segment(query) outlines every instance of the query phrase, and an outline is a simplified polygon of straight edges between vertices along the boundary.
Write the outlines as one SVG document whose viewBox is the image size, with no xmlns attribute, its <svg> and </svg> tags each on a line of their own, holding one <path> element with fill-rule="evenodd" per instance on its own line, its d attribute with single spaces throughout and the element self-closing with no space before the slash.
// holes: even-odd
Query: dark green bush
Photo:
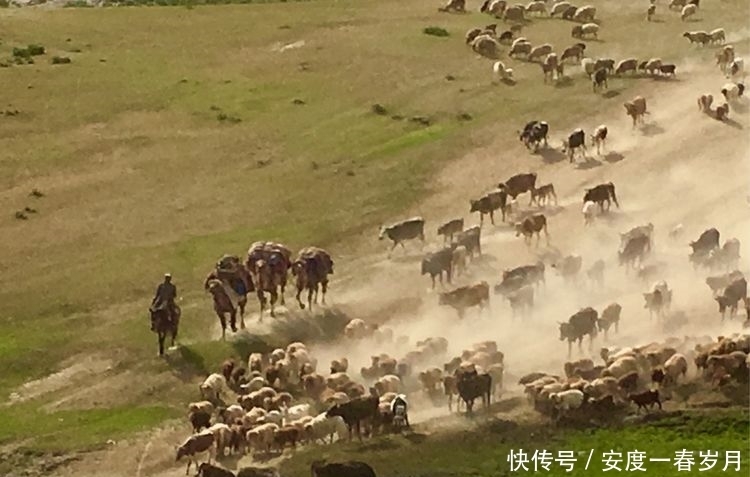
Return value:
<svg viewBox="0 0 750 477">
<path fill-rule="evenodd" d="M 441 27 L 434 26 L 424 27 L 423 32 L 424 34 L 429 35 L 441 37 L 445 37 L 449 36 L 449 32 L 445 29 Z"/>
<path fill-rule="evenodd" d="M 57 56 L 53 56 L 51 60 L 52 65 L 61 64 L 70 64 L 71 62 L 70 58 L 66 57 Z"/>
</svg>

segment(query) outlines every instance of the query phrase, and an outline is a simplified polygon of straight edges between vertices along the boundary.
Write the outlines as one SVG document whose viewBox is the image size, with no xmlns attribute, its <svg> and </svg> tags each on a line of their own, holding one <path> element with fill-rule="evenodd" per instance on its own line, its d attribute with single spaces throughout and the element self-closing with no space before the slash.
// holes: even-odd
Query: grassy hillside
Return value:
<svg viewBox="0 0 750 477">
<path fill-rule="evenodd" d="M 301 452 L 282 465 L 283 476 L 300 477 L 309 475 L 309 462 L 322 458 L 335 461 L 355 458 L 369 463 L 376 471 L 378 476 L 391 477 L 411 476 L 492 477 L 534 474 L 534 450 L 547 451 L 554 457 L 548 470 L 538 467 L 538 473 L 551 476 L 590 476 L 607 475 L 618 470 L 603 471 L 608 457 L 602 454 L 613 452 L 612 459 L 622 459 L 616 465 L 622 472 L 626 471 L 628 453 L 636 451 L 646 452 L 643 475 L 655 474 L 666 477 L 698 474 L 698 468 L 704 466 L 700 453 L 708 451 L 718 452 L 719 457 L 716 466 L 699 474 L 716 476 L 735 472 L 735 465 L 723 471 L 727 450 L 741 452 L 740 473 L 744 472 L 750 462 L 748 451 L 747 411 L 712 411 L 711 415 L 697 412 L 672 414 L 647 423 L 627 424 L 621 427 L 583 430 L 557 429 L 547 425 L 523 423 L 519 425 L 511 421 L 497 420 L 479 424 L 477 428 L 457 433 L 439 433 L 408 438 L 400 437 L 382 438 L 362 444 L 355 443 L 311 449 Z M 694 465 L 691 472 L 681 471 L 674 465 L 675 453 L 684 449 L 693 452 Z M 574 451 L 576 460 L 570 473 L 555 461 L 560 451 Z M 528 455 L 526 470 L 515 466 L 512 472 L 508 459 L 511 449 L 517 456 L 520 449 Z M 651 458 L 670 458 L 671 462 L 649 462 Z M 592 457 L 586 470 L 586 463 L 592 450 Z"/>
<path fill-rule="evenodd" d="M 281 240 L 296 248 L 309 244 L 329 245 L 345 271 L 346 257 L 356 250 L 378 250 L 373 235 L 378 224 L 397 217 L 431 191 L 430 178 L 448 160 L 501 134 L 514 141 L 513 131 L 527 120 L 542 117 L 551 123 L 555 136 L 576 126 L 591 111 L 617 105 L 634 85 L 652 79 L 614 78 L 605 97 L 593 94 L 588 80 L 572 67 L 567 70 L 572 79 L 557 86 L 543 84 L 539 66 L 510 60 L 519 84 L 490 85 L 491 61 L 474 56 L 462 41 L 466 29 L 493 21 L 481 14 L 451 15 L 438 13 L 434 2 L 356 1 L 330 1 L 184 8 L 178 7 L 83 9 L 0 9 L 0 59 L 12 57 L 12 49 L 38 43 L 47 49 L 34 63 L 0 68 L 3 91 L 0 127 L 0 299 L 0 386 L 8 395 L 22 382 L 47 375 L 94 353 L 113 360 L 119 368 L 153 380 L 151 387 L 135 384 L 112 405 L 107 398 L 77 411 L 95 432 L 100 408 L 131 415 L 133 427 L 168 417 L 193 388 L 174 389 L 174 381 L 211 367 L 234 349 L 207 341 L 206 332 L 216 321 L 200 283 L 207 270 L 223 252 L 242 254 L 255 239 Z M 682 24 L 673 12 L 660 11 L 661 23 L 645 23 L 643 8 L 595 1 L 603 19 L 600 40 L 588 42 L 591 57 L 658 56 L 678 64 L 678 80 L 694 57 L 708 62 L 714 51 L 690 46 L 680 35 L 684 29 L 726 27 L 731 40 L 746 2 L 731 0 L 701 10 L 699 23 Z M 183 341 L 193 344 L 171 361 L 154 360 L 155 346 L 145 311 L 157 281 L 169 269 L 184 299 Z M 572 42 L 569 21 L 534 19 L 523 32 L 533 43 L 552 42 L 558 51 Z M 25 411 L 23 429 L 0 433 L 0 442 L 38 438 L 34 420 L 49 417 L 34 410 L 54 399 L 55 393 L 2 412 Z M 69 448 L 89 443 L 84 425 L 79 442 L 52 428 L 36 443 Z M 449 37 L 423 35 L 426 26 L 446 27 Z M 37 210 L 24 221 L 13 216 L 26 207 Z M 71 64 L 51 65 L 52 56 L 69 56 Z M 381 104 L 388 113 L 374 114 L 372 105 Z M 141 412 L 127 409 L 131 404 L 145 406 Z M 35 188 L 45 196 L 29 196 Z"/>
</svg>

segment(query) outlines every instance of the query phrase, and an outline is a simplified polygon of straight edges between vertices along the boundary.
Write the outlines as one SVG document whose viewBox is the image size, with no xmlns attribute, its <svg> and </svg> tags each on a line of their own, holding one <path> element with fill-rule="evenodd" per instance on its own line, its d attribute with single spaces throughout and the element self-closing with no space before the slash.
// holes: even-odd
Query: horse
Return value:
<svg viewBox="0 0 750 477">
<path fill-rule="evenodd" d="M 157 309 L 150 308 L 151 320 L 153 324 L 153 329 L 158 335 L 159 356 L 164 356 L 164 344 L 167 334 L 171 334 L 171 346 L 175 347 L 175 341 L 177 336 L 181 312 L 180 308 L 175 303 L 174 307 L 175 313 L 174 319 L 170 319 L 168 309 L 164 307 Z"/>
<path fill-rule="evenodd" d="M 244 315 L 247 298 L 245 295 L 239 295 L 238 304 L 236 308 L 227 293 L 222 282 L 217 279 L 208 280 L 206 289 L 212 294 L 214 307 L 215 312 L 219 318 L 222 328 L 222 340 L 224 340 L 227 325 L 225 315 L 230 314 L 230 325 L 233 332 L 237 332 L 236 321 L 237 310 L 239 307 L 240 315 L 240 327 L 245 330 Z"/>
</svg>

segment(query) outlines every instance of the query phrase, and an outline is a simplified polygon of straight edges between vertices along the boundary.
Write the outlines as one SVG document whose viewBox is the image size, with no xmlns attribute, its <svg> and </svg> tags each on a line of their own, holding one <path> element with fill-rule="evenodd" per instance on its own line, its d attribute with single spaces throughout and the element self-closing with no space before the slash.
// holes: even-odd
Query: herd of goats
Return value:
<svg viewBox="0 0 750 477">
<path fill-rule="evenodd" d="M 386 346 L 410 350 L 399 358 L 383 353 L 372 357 L 371 366 L 351 371 L 347 357 L 332 360 L 324 372 L 306 343 L 296 342 L 268 353 L 229 359 L 200 385 L 201 400 L 188 404 L 188 417 L 194 433 L 177 449 L 177 460 L 188 457 L 187 474 L 193 462 L 202 477 L 232 477 L 236 474 L 211 461 L 230 455 L 268 455 L 301 445 L 326 445 L 336 441 L 402 431 L 409 428 L 409 402 L 423 402 L 471 413 L 478 398 L 486 408 L 504 392 L 504 355 L 495 341 L 482 341 L 451 357 L 447 338 L 436 336 L 412 343 L 407 336 L 394 337 L 392 330 L 352 319 L 343 330 L 344 340 L 370 347 Z M 531 372 L 517 381 L 536 411 L 558 423 L 579 420 L 605 421 L 624 414 L 633 403 L 638 411 L 658 406 L 678 393 L 693 363 L 697 376 L 711 386 L 748 385 L 750 361 L 750 333 L 718 337 L 672 338 L 639 346 L 601 348 L 598 359 L 584 358 L 565 362 L 562 373 Z M 317 247 L 302 248 L 295 257 L 285 244 L 258 241 L 250 246 L 245 260 L 226 254 L 204 280 L 225 336 L 227 328 L 243 328 L 248 293 L 257 293 L 261 321 L 267 308 L 273 318 L 277 301 L 284 305 L 285 288 L 291 273 L 300 309 L 312 309 L 320 297 L 323 305 L 334 263 L 329 252 Z M 537 173 L 519 173 L 498 184 L 495 189 L 470 202 L 470 213 L 478 213 L 481 225 L 465 228 L 463 218 L 452 219 L 436 227 L 444 246 L 421 259 L 421 274 L 449 284 L 482 254 L 482 231 L 485 215 L 494 225 L 497 212 L 503 222 L 513 215 L 515 235 L 530 245 L 534 235 L 549 242 L 548 221 L 543 209 L 558 198 L 552 183 L 537 185 Z M 477 53 L 496 52 L 500 42 L 511 42 L 511 56 L 523 54 L 530 60 L 540 58 L 544 75 L 562 74 L 562 62 L 569 58 L 579 61 L 597 89 L 606 86 L 607 75 L 639 70 L 674 75 L 675 67 L 654 59 L 646 61 L 584 58 L 585 43 L 574 44 L 558 58 L 549 44 L 535 48 L 524 38 L 516 38 L 519 26 L 497 35 L 496 24 L 467 33 L 467 41 Z M 708 228 L 690 243 L 689 260 L 695 268 L 721 273 L 705 278 L 722 317 L 736 315 L 741 302 L 750 320 L 746 278 L 739 270 L 740 241 L 733 237 L 721 243 L 718 229 Z M 559 325 L 559 340 L 568 343 L 568 361 L 576 341 L 580 351 L 588 335 L 590 348 L 598 333 L 618 332 L 622 306 L 614 301 L 599 311 L 591 307 L 582 308 Z M 534 294 L 545 285 L 546 264 L 540 261 L 504 271 L 492 293 L 507 299 L 514 314 L 528 314 L 534 305 Z M 620 234 L 618 263 L 645 280 L 659 275 L 658 266 L 649 264 L 655 227 L 650 222 Z M 489 306 L 490 284 L 481 281 L 438 292 L 438 305 L 453 308 L 462 319 L 467 309 Z M 589 225 L 597 213 L 619 205 L 613 182 L 585 189 L 583 197 L 584 224 Z M 392 241 L 390 251 L 410 240 L 425 241 L 425 219 L 415 217 L 381 228 L 379 238 Z M 572 28 L 572 37 L 596 36 L 595 9 L 558 1 L 549 13 L 585 23 Z M 516 23 L 526 14 L 547 12 L 545 1 L 509 6 L 504 0 L 486 0 L 480 11 Z M 375 476 L 374 471 L 365 462 L 315 462 L 311 466 L 313 477 Z M 663 317 L 670 313 L 672 291 L 663 279 L 642 295 L 649 314 Z M 529 150 L 547 146 L 549 126 L 545 121 L 529 121 L 518 136 Z M 556 256 L 550 263 L 565 280 L 574 280 L 583 270 L 580 255 Z M 743 74 L 744 63 L 727 44 L 717 54 L 717 63 L 728 78 Z M 708 32 L 686 32 L 683 36 L 700 45 L 726 41 L 723 28 Z M 572 163 L 576 151 L 586 151 L 586 133 L 578 128 L 563 143 Z M 624 106 L 635 127 L 647 112 L 645 98 L 638 96 Z M 730 108 L 725 103 L 712 110 L 713 95 L 705 94 L 698 99 L 699 109 L 724 120 Z M 238 471 L 238 477 L 277 477 L 275 469 L 249 466 Z M 602 286 L 605 266 L 599 259 L 584 271 L 592 284 Z M 672 0 L 669 8 L 681 8 L 683 20 L 696 12 L 700 0 Z M 743 83 L 729 83 L 720 90 L 727 102 L 739 100 L 744 91 Z M 605 143 L 609 129 L 601 124 L 590 136 L 599 154 Z M 496 78 L 512 79 L 512 70 L 499 61 L 492 66 Z M 520 210 L 516 197 L 527 192 L 535 210 Z M 465 0 L 450 0 L 442 11 L 465 11 Z M 646 14 L 650 22 L 657 8 L 653 0 Z M 682 233 L 681 225 L 668 232 L 671 239 Z M 167 330 L 159 330 L 161 354 Z M 198 456 L 208 452 L 208 461 L 199 464 Z M 174 342 L 177 321 L 171 330 Z"/>
</svg>

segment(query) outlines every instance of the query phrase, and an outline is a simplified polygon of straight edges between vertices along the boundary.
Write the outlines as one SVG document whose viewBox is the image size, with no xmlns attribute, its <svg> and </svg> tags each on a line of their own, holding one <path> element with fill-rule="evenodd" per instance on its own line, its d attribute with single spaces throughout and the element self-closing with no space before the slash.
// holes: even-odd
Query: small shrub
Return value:
<svg viewBox="0 0 750 477">
<path fill-rule="evenodd" d="M 449 36 L 449 32 L 445 29 L 441 27 L 431 26 L 430 27 L 426 27 L 423 29 L 423 33 L 427 35 L 429 35 L 441 37 L 445 37 Z"/>
<path fill-rule="evenodd" d="M 32 44 L 28 45 L 27 50 L 30 56 L 37 56 L 45 54 L 45 49 L 43 46 L 35 44 Z"/>
<path fill-rule="evenodd" d="M 29 58 L 31 55 L 27 48 L 22 48 L 14 47 L 12 51 L 12 53 L 13 57 L 18 58 Z"/>
<path fill-rule="evenodd" d="M 70 64 L 71 62 L 70 58 L 66 57 L 57 56 L 53 56 L 51 60 L 52 65 L 61 64 Z"/>
<path fill-rule="evenodd" d="M 387 111 L 385 107 L 380 104 L 376 104 L 371 105 L 371 109 L 373 113 L 379 115 L 383 115 L 387 114 Z"/>
<path fill-rule="evenodd" d="M 0 8 L 8 8 L 10 5 L 8 0 L 0 0 Z"/>
</svg>

